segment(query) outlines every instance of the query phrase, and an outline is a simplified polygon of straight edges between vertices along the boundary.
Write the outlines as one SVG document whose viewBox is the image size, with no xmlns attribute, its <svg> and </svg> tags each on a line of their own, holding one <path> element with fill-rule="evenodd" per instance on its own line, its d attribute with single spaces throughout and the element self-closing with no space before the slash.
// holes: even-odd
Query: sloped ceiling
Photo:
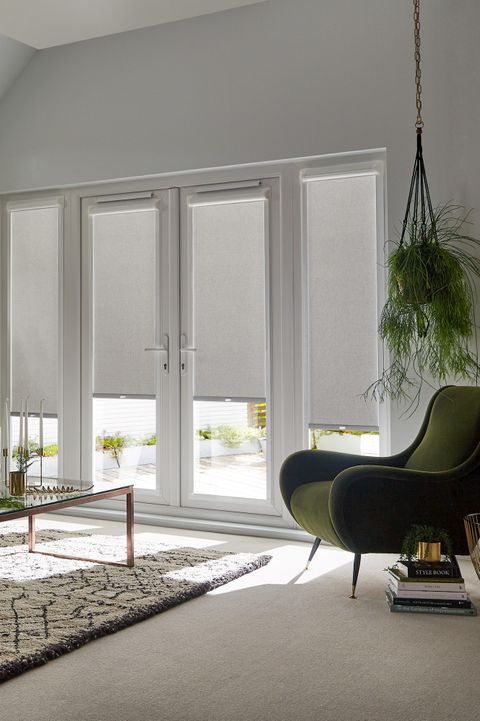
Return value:
<svg viewBox="0 0 480 721">
<path fill-rule="evenodd" d="M 35 52 L 34 48 L 21 42 L 12 39 L 4 35 L 0 34 L 0 99 L 1 99 L 22 71 Z"/>
<path fill-rule="evenodd" d="M 180 20 L 266 1 L 264 0 L 15 0 L 0 0 L 0 30 L 8 36 L 31 46 L 36 49 L 40 49 L 118 33 L 126 31 Z"/>
</svg>

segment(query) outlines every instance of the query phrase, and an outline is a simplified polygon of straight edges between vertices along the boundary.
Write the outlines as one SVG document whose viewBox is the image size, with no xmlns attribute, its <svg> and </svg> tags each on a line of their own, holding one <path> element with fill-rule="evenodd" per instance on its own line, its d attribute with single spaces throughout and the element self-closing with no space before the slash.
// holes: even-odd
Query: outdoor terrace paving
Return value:
<svg viewBox="0 0 480 721">
<path fill-rule="evenodd" d="M 256 454 L 245 454 L 209 457 L 198 459 L 195 465 L 195 492 L 200 494 L 259 499 L 264 499 L 266 495 L 266 462 L 262 453 Z M 96 475 L 97 480 L 112 481 L 131 479 L 136 488 L 144 490 L 154 490 L 156 482 L 156 464 L 146 464 L 134 467 L 123 466 L 115 469 L 98 469 Z"/>
</svg>

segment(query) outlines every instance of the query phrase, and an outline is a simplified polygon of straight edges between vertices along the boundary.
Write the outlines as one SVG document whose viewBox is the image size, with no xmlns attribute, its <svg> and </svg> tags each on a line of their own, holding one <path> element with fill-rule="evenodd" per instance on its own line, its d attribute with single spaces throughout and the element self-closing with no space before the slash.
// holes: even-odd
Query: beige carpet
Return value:
<svg viewBox="0 0 480 721">
<path fill-rule="evenodd" d="M 308 576 L 293 574 L 307 548 L 283 541 L 264 543 L 264 539 L 248 539 L 259 549 L 273 554 L 270 565 L 219 590 L 98 641 L 2 685 L 0 718 L 10 721 L 242 721 L 476 721 L 480 719 L 480 687 L 478 681 L 480 617 L 470 618 L 388 613 L 384 600 L 385 575 L 381 570 L 392 559 L 378 555 L 364 558 L 356 602 L 347 598 L 351 569 L 349 555 L 335 549 L 320 549 Z M 480 585 L 467 559 L 459 559 L 474 601 L 480 606 Z"/>
</svg>

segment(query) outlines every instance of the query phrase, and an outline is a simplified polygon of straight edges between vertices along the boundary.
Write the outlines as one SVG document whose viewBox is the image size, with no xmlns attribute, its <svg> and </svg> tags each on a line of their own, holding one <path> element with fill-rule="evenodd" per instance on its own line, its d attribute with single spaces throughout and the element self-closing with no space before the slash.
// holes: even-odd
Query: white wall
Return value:
<svg viewBox="0 0 480 721">
<path fill-rule="evenodd" d="M 0 105 L 0 192 L 171 171 L 379 147 L 388 148 L 388 206 L 391 236 L 402 218 L 415 147 L 411 2 L 407 0 L 271 0 L 263 4 L 38 52 Z M 422 1 L 424 90 L 425 154 L 434 202 L 452 199 L 480 208 L 478 121 L 478 95 L 480 4 L 477 0 L 426 0 Z M 394 448 L 400 448 L 414 434 L 422 413 L 409 420 L 397 420 L 395 412 L 392 421 Z"/>
</svg>

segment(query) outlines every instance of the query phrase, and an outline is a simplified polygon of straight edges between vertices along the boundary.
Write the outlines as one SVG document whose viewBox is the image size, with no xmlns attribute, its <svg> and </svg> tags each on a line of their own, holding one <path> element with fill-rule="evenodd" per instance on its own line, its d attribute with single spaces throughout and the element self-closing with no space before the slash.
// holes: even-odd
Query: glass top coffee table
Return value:
<svg viewBox="0 0 480 721">
<path fill-rule="evenodd" d="M 79 481 L 72 481 L 64 479 L 43 478 L 43 486 L 35 486 L 41 479 L 28 476 L 29 486 L 26 494 L 19 496 L 11 496 L 5 484 L 0 484 L 0 522 L 21 518 L 28 518 L 28 552 L 65 558 L 109 565 L 133 567 L 134 563 L 134 502 L 133 485 L 127 482 L 121 483 L 98 482 L 93 484 Z M 126 563 L 117 562 L 70 556 L 35 550 L 35 518 L 37 514 L 56 511 L 101 500 L 111 499 L 122 495 L 126 495 L 126 529 L 127 551 Z M 48 492 L 52 487 L 69 489 L 64 491 Z"/>
</svg>

